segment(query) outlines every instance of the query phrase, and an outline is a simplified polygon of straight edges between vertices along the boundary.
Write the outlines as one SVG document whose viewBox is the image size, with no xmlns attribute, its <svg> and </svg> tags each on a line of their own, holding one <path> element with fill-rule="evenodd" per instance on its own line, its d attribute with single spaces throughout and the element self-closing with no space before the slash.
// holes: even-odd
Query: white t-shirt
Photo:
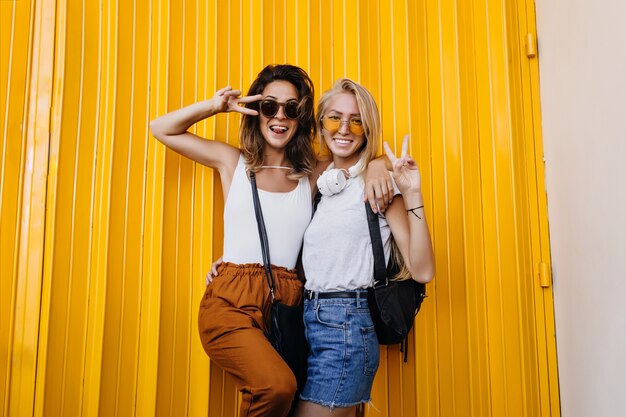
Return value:
<svg viewBox="0 0 626 417">
<path fill-rule="evenodd" d="M 312 211 L 311 191 L 308 177 L 302 177 L 294 190 L 284 193 L 264 191 L 258 188 L 259 198 L 267 232 L 270 251 L 270 257 L 272 264 L 294 269 L 302 243 L 303 235 L 311 219 Z M 224 246 L 223 261 L 240 264 L 251 263 L 263 263 L 263 259 L 252 197 L 252 191 L 250 182 L 246 173 L 244 157 L 240 156 L 229 191 L 224 209 Z"/>
<path fill-rule="evenodd" d="M 342 291 L 369 288 L 372 284 L 374 263 L 364 199 L 364 184 L 362 176 L 347 179 L 346 187 L 337 194 L 322 197 L 312 220 L 304 235 L 303 264 L 306 277 L 305 289 L 315 291 Z M 379 221 L 386 262 L 390 256 L 390 236 L 391 232 L 386 219 L 379 214 Z M 395 193 L 399 193 L 394 183 Z"/>
</svg>

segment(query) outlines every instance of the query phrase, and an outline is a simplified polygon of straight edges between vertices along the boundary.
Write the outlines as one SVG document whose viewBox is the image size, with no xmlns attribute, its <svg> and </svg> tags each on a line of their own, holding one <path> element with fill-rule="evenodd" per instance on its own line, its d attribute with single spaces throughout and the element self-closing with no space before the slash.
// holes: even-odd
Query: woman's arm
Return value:
<svg viewBox="0 0 626 417">
<path fill-rule="evenodd" d="M 407 155 L 408 141 L 404 141 L 401 159 L 396 158 L 385 142 L 385 149 L 394 169 L 393 174 L 395 182 L 402 195 L 395 198 L 387 210 L 386 215 L 393 236 L 413 279 L 425 283 L 430 281 L 434 275 L 434 259 L 431 240 L 424 209 L 423 199 L 421 191 L 421 179 L 417 165 L 413 159 Z"/>
<path fill-rule="evenodd" d="M 261 96 L 240 97 L 241 91 L 226 87 L 217 92 L 211 99 L 199 102 L 161 116 L 150 123 L 151 132 L 155 138 L 171 149 L 201 164 L 218 170 L 223 175 L 234 170 L 240 153 L 238 149 L 220 141 L 207 140 L 187 131 L 191 126 L 202 120 L 222 112 L 229 112 L 233 111 L 250 115 L 258 115 L 257 111 L 238 105 L 242 103 L 247 103 L 259 100 Z"/>
<path fill-rule="evenodd" d="M 410 195 L 396 196 L 384 215 L 388 222 L 394 239 L 412 276 L 416 281 L 424 283 L 431 281 L 434 275 L 434 259 L 431 240 L 423 206 L 421 193 L 411 193 Z"/>
</svg>

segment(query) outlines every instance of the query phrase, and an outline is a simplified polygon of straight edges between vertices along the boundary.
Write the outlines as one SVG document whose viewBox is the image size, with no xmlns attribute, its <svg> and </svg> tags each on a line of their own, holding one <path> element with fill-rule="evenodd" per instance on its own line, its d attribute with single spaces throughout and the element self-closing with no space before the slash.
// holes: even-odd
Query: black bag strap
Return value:
<svg viewBox="0 0 626 417">
<path fill-rule="evenodd" d="M 268 239 L 259 198 L 256 182 L 255 173 L 250 171 L 249 175 L 250 177 L 252 192 L 254 206 L 261 246 L 262 251 L 263 261 L 266 278 L 270 291 L 272 302 L 274 302 L 275 296 L 274 290 L 275 286 L 275 281 L 271 266 Z"/>
<path fill-rule="evenodd" d="M 322 195 L 318 190 L 313 199 L 313 214 L 314 214 L 320 201 L 321 201 Z"/>
<path fill-rule="evenodd" d="M 374 259 L 374 288 L 388 285 L 387 269 L 384 255 L 384 251 L 380 229 L 378 215 L 372 211 L 370 205 L 366 202 L 365 204 L 367 215 L 369 231 L 372 244 L 372 248 Z"/>
<path fill-rule="evenodd" d="M 384 256 L 384 251 L 380 229 L 378 215 L 372 211 L 370 205 L 366 202 L 365 204 L 367 215 L 369 231 L 372 244 L 372 248 L 374 259 L 374 283 L 373 288 L 376 288 L 389 285 L 389 281 L 386 264 Z M 402 341 L 400 345 L 400 352 L 404 353 L 403 357 L 405 364 L 408 360 L 408 334 Z"/>
</svg>

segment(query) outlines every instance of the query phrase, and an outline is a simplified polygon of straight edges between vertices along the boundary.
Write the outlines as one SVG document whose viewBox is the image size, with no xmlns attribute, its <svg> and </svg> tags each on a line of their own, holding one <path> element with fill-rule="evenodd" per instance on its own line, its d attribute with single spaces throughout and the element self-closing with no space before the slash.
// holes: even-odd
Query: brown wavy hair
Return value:
<svg viewBox="0 0 626 417">
<path fill-rule="evenodd" d="M 316 159 L 313 147 L 313 140 L 316 130 L 314 111 L 314 86 L 306 71 L 299 67 L 286 64 L 284 65 L 268 65 L 260 72 L 248 91 L 247 96 L 261 94 L 268 84 L 275 81 L 286 81 L 294 85 L 298 93 L 298 99 L 300 103 L 300 113 L 297 130 L 294 136 L 285 147 L 285 156 L 293 168 L 289 173 L 289 178 L 296 179 L 308 175 L 312 172 Z M 265 140 L 261 132 L 258 116 L 243 115 L 240 128 L 239 137 L 242 151 L 247 167 L 252 170 L 256 167 L 263 165 Z M 259 102 L 254 102 L 246 106 L 259 111 Z"/>
</svg>

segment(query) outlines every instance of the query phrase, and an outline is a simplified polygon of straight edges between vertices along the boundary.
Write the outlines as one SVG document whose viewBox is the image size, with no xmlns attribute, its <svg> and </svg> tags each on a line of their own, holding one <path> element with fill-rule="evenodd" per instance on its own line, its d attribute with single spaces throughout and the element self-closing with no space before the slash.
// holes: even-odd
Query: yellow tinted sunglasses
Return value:
<svg viewBox="0 0 626 417">
<path fill-rule="evenodd" d="M 338 131 L 343 123 L 348 123 L 350 132 L 356 135 L 362 135 L 364 132 L 364 127 L 360 118 L 354 117 L 348 120 L 342 120 L 339 116 L 335 115 L 327 115 L 322 118 L 322 124 L 324 128 L 331 133 L 334 133 Z"/>
</svg>

